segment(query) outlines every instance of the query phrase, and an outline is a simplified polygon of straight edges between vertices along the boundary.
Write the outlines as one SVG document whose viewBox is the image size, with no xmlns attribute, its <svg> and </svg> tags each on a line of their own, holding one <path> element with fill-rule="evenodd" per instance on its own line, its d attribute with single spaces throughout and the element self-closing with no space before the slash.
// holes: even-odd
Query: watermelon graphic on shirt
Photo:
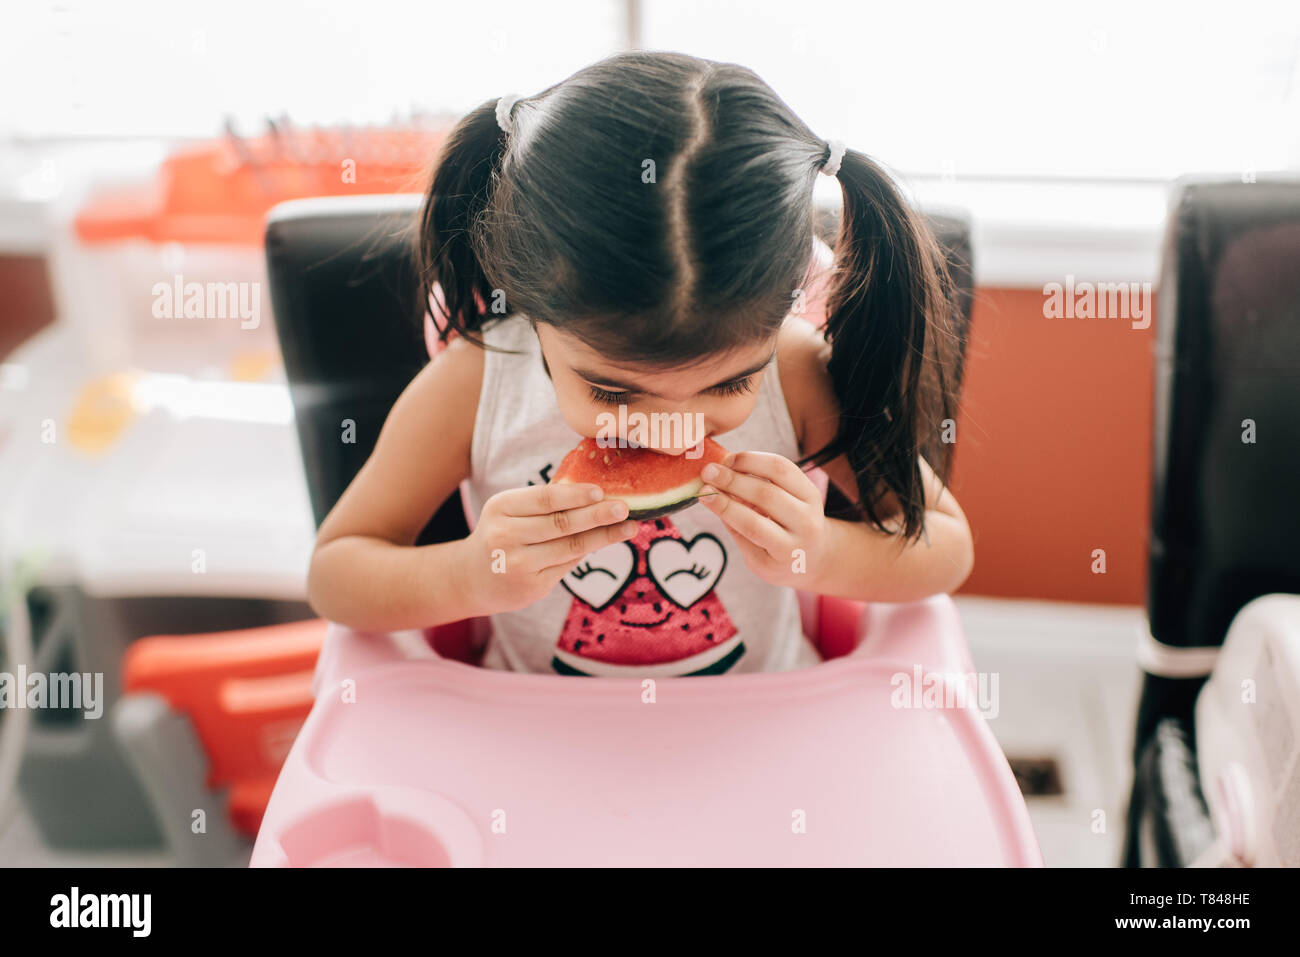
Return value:
<svg viewBox="0 0 1300 957">
<path fill-rule="evenodd" d="M 669 517 L 664 516 L 642 521 L 635 537 L 592 552 L 561 581 L 574 597 L 556 644 L 552 666 L 560 674 L 644 677 L 721 673 L 729 670 L 746 651 L 736 628 L 714 589 L 726 566 L 726 551 L 717 537 L 703 532 L 687 542 Z"/>
</svg>

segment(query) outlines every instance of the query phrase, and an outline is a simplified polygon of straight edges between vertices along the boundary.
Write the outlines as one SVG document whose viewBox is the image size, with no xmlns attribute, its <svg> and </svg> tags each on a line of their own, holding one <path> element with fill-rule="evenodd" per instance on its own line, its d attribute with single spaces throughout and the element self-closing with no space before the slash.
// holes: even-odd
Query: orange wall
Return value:
<svg viewBox="0 0 1300 957">
<path fill-rule="evenodd" d="M 1154 325 L 1138 331 L 1123 319 L 1044 319 L 1041 290 L 979 289 L 974 306 L 951 488 L 973 525 L 976 567 L 961 592 L 965 594 L 1140 605 L 1144 600 L 1150 492 Z M 1106 573 L 1093 574 L 1093 549 L 1105 549 Z"/>
</svg>

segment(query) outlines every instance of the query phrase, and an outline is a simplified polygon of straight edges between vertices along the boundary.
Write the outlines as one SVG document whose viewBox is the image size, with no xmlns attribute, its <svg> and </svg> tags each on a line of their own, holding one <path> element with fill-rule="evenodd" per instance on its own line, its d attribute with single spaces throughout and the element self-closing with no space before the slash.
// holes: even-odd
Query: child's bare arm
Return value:
<svg viewBox="0 0 1300 957">
<path fill-rule="evenodd" d="M 819 593 L 872 601 L 909 601 L 956 590 L 969 577 L 974 561 L 972 534 L 967 519 L 950 490 L 944 487 L 924 459 L 919 459 L 925 492 L 925 534 L 921 540 L 906 545 L 860 522 L 826 519 L 826 550 L 836 558 L 825 563 L 826 575 L 816 586 Z M 835 437 L 840 412 L 827 373 L 828 346 L 808 323 L 790 319 L 782 330 L 780 375 L 803 453 L 822 448 Z M 852 502 L 859 500 L 856 478 L 845 456 L 840 456 L 822 466 L 830 481 Z M 899 515 L 902 508 L 891 492 L 880 500 L 881 515 Z"/>
<path fill-rule="evenodd" d="M 319 615 L 358 629 L 380 631 L 429 626 L 463 618 L 469 606 L 455 579 L 457 541 L 416 548 L 412 545 L 427 521 L 470 472 L 470 449 L 483 369 L 482 350 L 470 343 L 456 338 L 410 382 L 389 413 L 371 455 L 320 526 L 309 572 L 308 600 Z"/>
<path fill-rule="evenodd" d="M 308 599 L 319 615 L 362 631 L 387 631 L 424 627 L 524 606 L 543 596 L 588 553 L 635 534 L 636 522 L 619 523 L 628 515 L 624 503 L 597 499 L 590 485 L 536 486 L 504 490 L 488 499 L 469 538 L 414 548 L 415 540 L 433 513 L 471 472 L 470 452 L 484 365 L 480 348 L 456 338 L 405 390 L 389 414 L 371 456 L 321 525 L 309 572 Z"/>
<path fill-rule="evenodd" d="M 925 529 L 922 539 L 905 544 L 862 523 L 828 518 L 828 551 L 838 558 L 826 563 L 826 573 L 816 585 L 819 593 L 870 601 L 895 602 L 915 601 L 934 594 L 954 592 L 969 576 L 974 562 L 972 534 L 966 517 L 950 491 L 944 487 L 923 458 L 918 461 L 925 483 L 926 504 Z M 896 515 L 902 512 L 891 493 L 882 498 L 882 512 Z M 856 489 L 846 481 L 835 483 L 856 502 Z"/>
</svg>

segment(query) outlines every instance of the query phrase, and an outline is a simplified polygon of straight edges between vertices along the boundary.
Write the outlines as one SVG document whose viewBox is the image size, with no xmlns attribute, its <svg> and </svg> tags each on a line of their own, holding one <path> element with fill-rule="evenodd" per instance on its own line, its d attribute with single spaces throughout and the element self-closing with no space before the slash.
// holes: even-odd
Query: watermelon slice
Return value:
<svg viewBox="0 0 1300 957">
<path fill-rule="evenodd" d="M 595 438 L 587 437 L 564 457 L 551 479 L 552 483 L 593 483 L 603 488 L 606 498 L 624 501 L 628 505 L 630 519 L 642 521 L 667 515 L 688 507 L 696 501 L 704 484 L 699 472 L 710 462 L 720 462 L 730 453 L 712 438 L 704 437 L 702 454 L 694 458 L 684 455 L 667 455 L 648 448 L 602 447 Z"/>
</svg>

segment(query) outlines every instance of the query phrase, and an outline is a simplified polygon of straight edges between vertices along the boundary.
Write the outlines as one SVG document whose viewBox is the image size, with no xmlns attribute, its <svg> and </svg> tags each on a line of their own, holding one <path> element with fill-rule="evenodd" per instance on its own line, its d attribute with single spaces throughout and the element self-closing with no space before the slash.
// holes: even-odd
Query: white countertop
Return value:
<svg viewBox="0 0 1300 957">
<path fill-rule="evenodd" d="M 11 569 L 17 560 L 35 569 L 39 581 L 75 583 L 96 595 L 199 595 L 302 599 L 315 532 L 287 388 L 281 383 L 207 382 L 183 376 L 134 371 L 135 415 L 109 447 L 98 453 L 83 451 L 67 438 L 68 417 L 79 392 L 95 374 L 79 365 L 62 329 L 48 329 L 6 360 L 0 378 L 0 568 Z M 52 419 L 55 441 L 44 442 Z"/>
</svg>

